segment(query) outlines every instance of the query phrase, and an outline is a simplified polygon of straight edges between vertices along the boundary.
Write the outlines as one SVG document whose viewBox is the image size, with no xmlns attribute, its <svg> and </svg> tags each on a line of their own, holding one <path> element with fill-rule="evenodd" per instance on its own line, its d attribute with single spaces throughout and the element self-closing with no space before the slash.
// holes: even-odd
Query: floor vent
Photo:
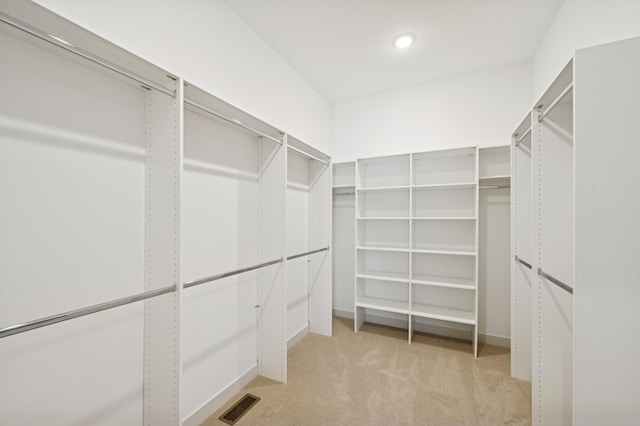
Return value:
<svg viewBox="0 0 640 426">
<path fill-rule="evenodd" d="M 230 425 L 234 425 L 242 416 L 260 400 L 260 398 L 251 394 L 247 394 L 223 414 L 218 419 Z"/>
</svg>

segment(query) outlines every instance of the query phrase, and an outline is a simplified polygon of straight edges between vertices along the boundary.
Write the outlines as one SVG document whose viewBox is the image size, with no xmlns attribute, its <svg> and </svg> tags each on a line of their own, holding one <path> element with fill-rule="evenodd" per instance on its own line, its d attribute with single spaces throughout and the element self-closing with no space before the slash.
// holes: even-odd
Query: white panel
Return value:
<svg viewBox="0 0 640 426">
<path fill-rule="evenodd" d="M 375 188 L 401 186 L 408 186 L 410 183 L 409 168 L 410 170 L 409 159 L 409 155 L 399 155 L 399 156 L 364 159 L 358 160 L 357 174 L 358 184 L 359 188 Z"/>
<path fill-rule="evenodd" d="M 510 269 L 511 264 L 510 247 L 510 217 L 511 201 L 510 190 L 507 188 L 480 190 L 479 218 L 478 273 L 478 317 L 479 333 L 484 335 L 510 338 Z"/>
<path fill-rule="evenodd" d="M 332 336 L 332 287 L 331 283 L 332 273 L 332 245 L 331 170 L 331 165 L 324 165 L 314 160 L 311 165 L 310 174 L 311 183 L 310 196 L 310 223 L 309 227 L 310 237 L 310 249 L 316 249 L 330 247 L 330 249 L 309 256 L 309 292 L 310 304 L 309 311 L 310 331 L 327 336 Z"/>
<path fill-rule="evenodd" d="M 400 217 L 409 218 L 409 189 L 398 189 L 396 190 L 359 192 L 357 199 L 358 204 L 357 217 Z"/>
<path fill-rule="evenodd" d="M 282 263 L 260 269 L 258 273 L 258 365 L 260 375 L 282 382 L 287 382 L 287 318 L 286 265 Z M 259 180 L 259 230 L 259 261 L 266 261 L 286 257 L 286 147 L 264 141 L 260 146 L 259 162 L 261 170 Z"/>
<path fill-rule="evenodd" d="M 287 164 L 287 255 L 293 255 L 309 251 L 309 160 L 289 150 Z M 308 256 L 287 261 L 287 340 L 295 335 L 299 330 L 307 325 L 309 321 L 309 279 Z"/>
<path fill-rule="evenodd" d="M 531 380 L 532 360 L 532 282 L 533 272 L 522 264 L 515 261 L 515 256 L 531 265 L 533 261 L 532 242 L 531 236 L 532 230 L 531 214 L 532 210 L 532 177 L 531 136 L 527 136 L 518 146 L 512 149 L 512 221 L 512 235 L 511 278 L 512 282 L 511 295 L 511 376 L 526 380 Z"/>
<path fill-rule="evenodd" d="M 511 176 L 510 163 L 510 146 L 496 146 L 498 147 L 482 148 L 479 151 L 479 179 L 506 176 Z"/>
<path fill-rule="evenodd" d="M 412 179 L 412 185 L 430 185 L 460 183 L 468 183 L 476 181 L 476 150 L 467 148 L 458 150 L 445 150 L 413 154 Z"/>
<path fill-rule="evenodd" d="M 640 38 L 575 52 L 576 139 L 575 155 L 576 167 L 576 208 L 575 345 L 575 425 L 624 424 L 637 424 L 640 414 L 637 388 L 640 381 L 640 340 L 638 336 L 640 290 L 638 269 L 640 230 L 640 193 L 637 186 L 640 181 L 638 130 L 640 88 Z"/>
<path fill-rule="evenodd" d="M 332 187 L 351 186 L 355 186 L 355 162 L 346 162 L 342 163 L 334 163 L 332 170 Z"/>
<path fill-rule="evenodd" d="M 82 65 L 14 39 L 2 32 L 0 36 L 0 93 L 0 195 L 3 199 L 0 218 L 0 327 L 6 326 L 142 292 L 144 280 L 144 91 L 125 85 Z M 74 320 L 0 341 L 0 424 L 22 425 L 41 424 L 141 424 L 143 408 L 143 307 L 139 304 Z M 87 383 L 92 383 L 92 391 L 87 393 Z"/>
<path fill-rule="evenodd" d="M 533 266 L 534 273 L 540 269 L 573 287 L 573 154 L 571 93 L 558 105 L 550 112 L 542 123 L 535 123 L 533 131 L 534 222 L 536 238 Z M 573 297 L 548 280 L 536 276 L 534 294 L 534 328 L 533 398 L 533 422 L 537 424 L 572 424 L 573 355 Z"/>
<path fill-rule="evenodd" d="M 355 195 L 336 195 L 333 196 L 332 235 L 332 251 L 333 287 L 333 309 L 337 312 L 353 312 L 354 298 L 355 256 Z"/>
<path fill-rule="evenodd" d="M 157 91 L 149 91 L 146 96 L 147 130 L 146 140 L 145 253 L 145 291 L 153 290 L 173 285 L 178 286 L 175 292 L 162 297 L 145 300 L 145 336 L 144 389 L 145 400 L 144 421 L 145 425 L 179 425 L 182 419 L 180 412 L 180 351 L 180 318 L 182 289 L 180 285 L 180 198 L 182 157 L 182 81 L 174 82 L 178 94 L 175 99 Z"/>
<path fill-rule="evenodd" d="M 256 137 L 203 115 L 187 110 L 185 114 L 185 158 L 182 192 L 182 225 L 181 234 L 183 258 L 183 281 L 189 281 L 258 264 L 258 151 L 260 143 Z M 256 364 L 257 354 L 257 326 L 256 322 L 257 272 L 251 272 L 185 290 L 183 314 L 183 361 L 182 410 L 185 418 Z"/>
</svg>

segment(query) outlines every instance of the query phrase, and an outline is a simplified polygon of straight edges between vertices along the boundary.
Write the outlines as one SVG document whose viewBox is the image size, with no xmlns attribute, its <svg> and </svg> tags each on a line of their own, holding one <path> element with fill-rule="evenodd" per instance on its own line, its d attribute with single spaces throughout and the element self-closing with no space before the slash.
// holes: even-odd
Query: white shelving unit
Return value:
<svg viewBox="0 0 640 426">
<path fill-rule="evenodd" d="M 578 51 L 532 109 L 531 152 L 527 135 L 514 150 L 515 206 L 513 251 L 524 260 L 528 248 L 532 256 L 532 275 L 516 265 L 512 284 L 518 298 L 514 307 L 518 320 L 525 319 L 525 324 L 517 323 L 515 333 L 527 334 L 527 314 L 531 311 L 531 359 L 533 425 L 553 424 L 564 425 L 635 424 L 640 413 L 635 394 L 640 375 L 637 365 L 640 354 L 640 341 L 635 337 L 640 316 L 636 303 L 640 298 L 637 269 L 639 229 L 635 224 L 640 213 L 640 197 L 636 187 L 640 177 L 637 159 L 640 155 L 640 145 L 629 142 L 637 138 L 637 118 L 640 114 L 638 76 L 640 72 L 640 37 Z M 531 275 L 531 306 L 527 308 L 526 301 L 529 275 Z M 526 118 L 515 133 L 526 131 Z M 526 371 L 526 366 L 518 366 L 516 374 Z M 531 205 L 530 220 L 526 210 L 530 199 Z M 518 357 L 522 356 L 521 348 L 516 348 Z M 530 222 L 531 236 L 526 228 Z"/>
<path fill-rule="evenodd" d="M 332 182 L 333 192 L 332 215 L 332 254 L 333 310 L 334 316 L 345 317 L 351 317 L 354 304 L 353 282 L 355 273 L 355 161 L 333 164 L 333 177 Z"/>
<path fill-rule="evenodd" d="M 470 327 L 473 353 L 477 355 L 477 257 L 478 153 L 477 148 L 456 149 L 357 160 L 356 203 L 356 243 L 355 332 L 376 310 L 395 314 L 398 320 L 407 324 L 410 342 L 417 318 L 442 321 Z"/>
<path fill-rule="evenodd" d="M 0 328 L 172 286 L 180 282 L 181 274 L 179 255 L 180 223 L 182 81 L 164 70 L 130 54 L 30 2 L 5 1 L 2 5 L 0 28 L 0 192 L 3 202 L 0 214 Z M 179 424 L 181 417 L 179 391 L 181 384 L 180 324 L 182 289 L 178 287 L 156 298 L 0 339 L 0 424 L 23 425 L 42 423 L 57 424 Z M 61 40 L 90 52 L 100 52 L 105 67 L 67 50 Z M 126 76 L 117 70 L 130 70 Z"/>
<path fill-rule="evenodd" d="M 331 181 L 332 169 L 329 156 L 287 134 L 287 256 L 296 256 L 306 252 L 326 248 L 326 250 L 308 255 L 297 257 L 287 261 L 288 305 L 288 339 L 290 347 L 311 331 L 326 336 L 332 336 L 332 315 L 331 256 Z"/>
<path fill-rule="evenodd" d="M 287 382 L 287 257 L 287 234 L 287 186 L 288 150 L 304 156 L 308 172 L 303 183 L 308 209 L 304 230 L 307 237 L 303 249 L 327 248 L 306 256 L 309 330 L 331 335 L 331 169 L 329 157 L 214 96 L 88 32 L 30 1 L 6 0 L 0 13 L 0 89 L 0 195 L 6 203 L 0 210 L 0 379 L 0 424 L 29 425 L 47 420 L 48 424 L 137 424 L 194 425 L 202 422 L 257 375 Z M 95 389 L 86 393 L 87 379 Z"/>
</svg>

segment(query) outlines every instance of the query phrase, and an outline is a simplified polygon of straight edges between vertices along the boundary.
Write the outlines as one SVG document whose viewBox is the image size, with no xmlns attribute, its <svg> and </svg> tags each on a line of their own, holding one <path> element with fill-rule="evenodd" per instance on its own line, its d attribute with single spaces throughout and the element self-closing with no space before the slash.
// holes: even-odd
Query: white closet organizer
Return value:
<svg viewBox="0 0 640 426">
<path fill-rule="evenodd" d="M 327 156 L 295 140 L 288 149 L 286 134 L 30 2 L 6 0 L 0 14 L 0 90 L 0 194 L 5 202 L 0 210 L 0 379 L 0 424 L 199 424 L 258 374 L 284 383 L 287 371 L 287 260 L 308 256 L 310 304 L 310 330 L 330 335 L 331 301 L 329 243 L 331 237 L 330 176 Z M 308 243 L 318 250 L 286 257 L 287 150 L 301 151 L 315 159 L 308 167 Z M 91 382 L 92 392 L 85 392 L 87 380 Z"/>
<path fill-rule="evenodd" d="M 182 84 L 179 79 L 38 7 L 30 2 L 4 1 L 0 18 L 0 194 L 3 200 L 0 216 L 0 331 L 0 424 L 179 424 L 180 352 L 180 273 L 179 242 Z M 14 335 L 10 335 L 49 324 L 55 325 Z M 98 311 L 127 304 L 117 309 Z"/>
<path fill-rule="evenodd" d="M 221 404 L 218 395 L 239 378 L 245 382 L 260 375 L 282 382 L 286 382 L 286 312 L 281 303 L 286 294 L 285 271 L 281 262 L 284 253 L 285 153 L 283 137 L 280 131 L 244 113 L 190 84 L 185 84 L 184 137 L 184 169 L 182 193 L 182 231 L 183 277 L 187 283 L 183 299 L 182 335 L 183 351 L 183 380 L 182 407 L 185 420 L 195 424 Z M 252 271 L 226 276 L 228 272 L 266 263 L 270 264 Z M 215 283 L 208 283 L 212 273 L 217 279 Z"/>
<path fill-rule="evenodd" d="M 483 147 L 479 149 L 479 190 L 478 223 L 478 330 L 481 342 L 485 339 L 486 343 L 501 346 L 510 346 L 510 270 L 511 264 L 510 260 L 511 236 L 510 228 L 511 206 L 511 194 L 510 145 Z"/>
<path fill-rule="evenodd" d="M 332 250 L 333 314 L 340 317 L 352 317 L 354 302 L 353 281 L 355 274 L 355 161 L 340 163 L 333 163 L 333 177 L 332 181 L 333 195 L 332 233 L 333 237 Z"/>
<path fill-rule="evenodd" d="M 293 137 L 287 135 L 287 236 L 288 330 L 287 335 L 290 347 L 310 331 L 316 333 L 328 336 L 332 335 L 332 314 L 331 257 L 330 249 L 331 231 L 331 168 L 330 157 Z"/>
<path fill-rule="evenodd" d="M 532 175 L 530 185 L 532 197 L 531 235 L 532 273 L 532 374 L 533 424 L 635 424 L 640 413 L 635 390 L 640 377 L 637 364 L 640 354 L 637 327 L 640 315 L 636 305 L 640 295 L 635 264 L 639 254 L 637 242 L 640 237 L 640 227 L 632 226 L 640 213 L 640 200 L 636 186 L 640 176 L 637 159 L 640 154 L 640 145 L 630 142 L 637 138 L 637 118 L 640 114 L 638 76 L 640 72 L 640 37 L 577 51 L 574 57 L 535 105 L 531 138 Z M 524 195 L 518 202 L 517 239 L 514 248 L 521 260 L 525 260 L 527 231 L 520 228 L 521 206 L 527 206 L 528 175 L 518 171 L 516 194 Z M 527 165 L 527 141 L 523 138 L 518 147 L 517 166 Z M 527 271 L 519 271 L 513 284 L 519 286 Z M 527 309 L 519 303 L 519 317 Z M 518 134 L 527 128 L 524 122 Z"/>
<path fill-rule="evenodd" d="M 531 237 L 532 227 L 531 217 L 532 207 L 532 137 L 531 132 L 532 114 L 528 113 L 512 135 L 512 178 L 511 245 L 511 376 L 517 378 L 531 381 L 532 355 L 532 326 L 531 322 L 532 292 L 532 241 Z"/>
<path fill-rule="evenodd" d="M 574 239 L 573 204 L 574 195 L 573 164 L 573 103 L 572 80 L 573 63 L 570 63 L 536 105 L 532 133 L 533 233 L 533 271 L 537 272 L 533 292 L 534 305 L 533 324 L 533 345 L 534 359 L 532 371 L 533 419 L 536 424 L 572 424 L 573 344 L 572 340 L 573 320 L 573 300 L 572 295 L 539 274 L 543 272 L 572 287 L 574 283 L 573 243 Z"/>
<path fill-rule="evenodd" d="M 442 321 L 471 329 L 473 353 L 477 354 L 477 254 L 478 154 L 476 147 L 357 160 L 356 189 L 356 235 L 355 331 L 367 320 L 377 321 L 367 311 L 392 313 L 394 319 L 407 322 L 410 342 L 413 330 L 426 320 Z"/>
</svg>

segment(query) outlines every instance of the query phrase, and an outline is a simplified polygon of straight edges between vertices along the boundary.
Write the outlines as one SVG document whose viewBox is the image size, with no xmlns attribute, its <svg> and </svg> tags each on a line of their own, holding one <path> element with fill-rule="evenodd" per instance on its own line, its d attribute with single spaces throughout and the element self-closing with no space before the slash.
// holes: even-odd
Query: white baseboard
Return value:
<svg viewBox="0 0 640 426">
<path fill-rule="evenodd" d="M 352 319 L 354 318 L 354 314 L 353 311 L 350 311 L 338 309 L 333 309 L 333 316 L 341 318 Z"/>
<path fill-rule="evenodd" d="M 290 349 L 306 336 L 309 334 L 309 324 L 307 324 L 287 340 L 287 347 L 288 351 Z"/>
<path fill-rule="evenodd" d="M 183 422 L 183 426 L 197 426 L 201 424 L 217 410 L 230 400 L 235 395 L 239 392 L 254 379 L 258 376 L 258 368 L 257 364 L 248 370 L 237 379 L 203 405 L 188 416 Z"/>
</svg>

